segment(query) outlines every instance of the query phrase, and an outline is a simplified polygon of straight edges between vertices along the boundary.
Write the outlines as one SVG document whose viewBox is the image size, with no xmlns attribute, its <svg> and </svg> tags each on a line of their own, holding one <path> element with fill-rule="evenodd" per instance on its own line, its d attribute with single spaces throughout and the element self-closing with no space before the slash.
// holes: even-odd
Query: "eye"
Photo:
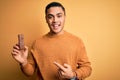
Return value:
<svg viewBox="0 0 120 80">
<path fill-rule="evenodd" d="M 51 16 L 46 17 L 49 19 L 50 19 L 53 17 Z"/>
<path fill-rule="evenodd" d="M 56 16 L 59 18 L 60 18 L 63 16 L 61 15 Z"/>
<path fill-rule="evenodd" d="M 47 16 L 48 19 L 52 19 L 53 17 L 53 15 L 49 14 Z"/>
</svg>

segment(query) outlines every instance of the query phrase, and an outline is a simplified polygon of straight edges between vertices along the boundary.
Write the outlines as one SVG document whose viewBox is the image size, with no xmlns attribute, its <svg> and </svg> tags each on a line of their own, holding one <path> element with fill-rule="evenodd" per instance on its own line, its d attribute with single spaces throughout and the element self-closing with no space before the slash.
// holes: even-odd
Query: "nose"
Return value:
<svg viewBox="0 0 120 80">
<path fill-rule="evenodd" d="M 58 20 L 57 16 L 56 18 L 55 16 L 53 19 L 53 22 L 57 22 Z"/>
</svg>

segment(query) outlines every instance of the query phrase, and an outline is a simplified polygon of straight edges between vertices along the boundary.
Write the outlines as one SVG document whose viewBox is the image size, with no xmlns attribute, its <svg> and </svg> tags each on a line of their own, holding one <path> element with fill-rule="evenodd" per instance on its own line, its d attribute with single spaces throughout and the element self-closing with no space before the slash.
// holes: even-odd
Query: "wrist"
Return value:
<svg viewBox="0 0 120 80">
<path fill-rule="evenodd" d="M 24 66 L 28 63 L 26 59 L 23 63 L 20 63 L 21 66 Z"/>
</svg>

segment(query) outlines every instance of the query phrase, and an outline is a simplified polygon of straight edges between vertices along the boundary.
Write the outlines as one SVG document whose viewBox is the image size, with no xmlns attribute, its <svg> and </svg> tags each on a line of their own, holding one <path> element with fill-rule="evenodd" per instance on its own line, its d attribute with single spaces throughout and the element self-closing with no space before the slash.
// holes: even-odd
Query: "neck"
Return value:
<svg viewBox="0 0 120 80">
<path fill-rule="evenodd" d="M 55 33 L 51 31 L 48 33 L 53 36 L 57 36 L 58 34 L 58 36 L 64 33 L 64 30 L 61 31 L 57 33 Z"/>
</svg>

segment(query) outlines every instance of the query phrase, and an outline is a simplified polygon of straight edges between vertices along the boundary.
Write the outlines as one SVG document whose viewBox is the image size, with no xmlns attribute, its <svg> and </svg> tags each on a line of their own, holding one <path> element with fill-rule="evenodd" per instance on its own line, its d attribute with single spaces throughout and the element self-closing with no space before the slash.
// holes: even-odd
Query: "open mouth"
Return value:
<svg viewBox="0 0 120 80">
<path fill-rule="evenodd" d="M 55 29 L 56 30 L 60 28 L 60 24 L 54 24 L 52 25 L 53 29 Z"/>
</svg>

